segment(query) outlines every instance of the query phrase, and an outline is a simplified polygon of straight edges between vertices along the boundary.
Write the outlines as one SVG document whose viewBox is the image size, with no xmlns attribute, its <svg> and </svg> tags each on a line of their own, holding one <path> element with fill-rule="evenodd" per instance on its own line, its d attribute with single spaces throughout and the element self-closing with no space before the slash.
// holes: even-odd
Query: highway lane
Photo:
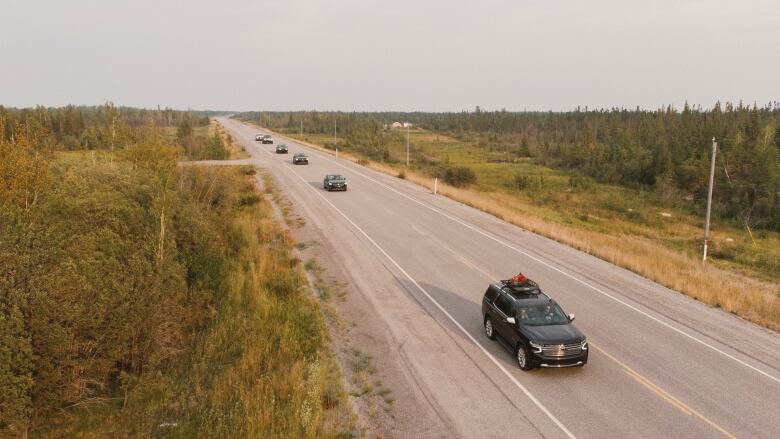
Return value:
<svg viewBox="0 0 780 439">
<path fill-rule="evenodd" d="M 605 262 L 533 234 L 398 179 L 383 175 L 285 140 L 292 153 L 305 149 L 311 156 L 311 165 L 293 167 L 290 156 L 272 154 L 273 146 L 254 143 L 255 129 L 231 120 L 221 120 L 235 138 L 244 143 L 256 161 L 273 172 L 288 195 L 322 231 L 324 238 L 336 242 L 361 292 L 379 309 L 384 321 L 365 323 L 386 325 L 410 360 L 410 370 L 452 430 L 465 436 L 488 432 L 490 436 L 605 437 L 776 437 L 779 428 L 780 388 L 778 365 L 780 346 L 777 335 L 694 301 Z M 483 336 L 479 307 L 487 283 L 520 270 L 536 280 L 570 312 L 577 313 L 577 325 L 587 334 L 593 345 L 589 364 L 581 369 L 519 371 L 509 353 Z M 346 174 L 351 186 L 348 193 L 328 193 L 321 190 L 321 178 L 328 172 Z"/>
</svg>

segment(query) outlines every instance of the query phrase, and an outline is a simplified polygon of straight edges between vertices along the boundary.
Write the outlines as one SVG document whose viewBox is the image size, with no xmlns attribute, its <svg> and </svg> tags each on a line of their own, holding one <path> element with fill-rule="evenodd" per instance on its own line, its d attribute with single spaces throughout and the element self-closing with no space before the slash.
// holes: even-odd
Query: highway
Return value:
<svg viewBox="0 0 780 439">
<path fill-rule="evenodd" d="M 482 437 L 647 438 L 698 437 L 780 438 L 780 338 L 778 334 L 696 301 L 607 262 L 535 234 L 393 176 L 386 175 L 286 139 L 274 139 L 290 146 L 290 155 L 274 154 L 274 145 L 263 145 L 253 139 L 261 130 L 227 118 L 219 119 L 236 141 L 243 143 L 255 163 L 273 174 L 280 188 L 307 222 L 319 231 L 321 240 L 328 241 L 349 273 L 352 286 L 369 302 L 380 318 L 360 322 L 382 328 L 397 345 L 386 355 L 404 357 L 408 375 L 425 396 L 425 404 L 441 423 L 440 436 Z M 533 279 L 568 312 L 576 314 L 575 324 L 588 336 L 591 348 L 588 364 L 582 368 L 519 370 L 511 353 L 484 335 L 480 310 L 481 298 L 489 282 L 508 277 L 520 271 Z M 350 191 L 329 193 L 322 189 L 322 178 L 330 172 L 346 175 Z M 302 150 L 310 155 L 309 166 L 292 166 L 292 155 Z"/>
</svg>

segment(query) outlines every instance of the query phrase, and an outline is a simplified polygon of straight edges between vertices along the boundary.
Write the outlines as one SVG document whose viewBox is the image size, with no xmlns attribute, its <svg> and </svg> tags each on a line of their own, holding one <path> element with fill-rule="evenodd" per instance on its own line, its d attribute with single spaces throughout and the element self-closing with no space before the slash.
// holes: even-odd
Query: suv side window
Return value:
<svg viewBox="0 0 780 439">
<path fill-rule="evenodd" d="M 502 294 L 497 297 L 495 303 L 496 307 L 503 313 L 507 316 L 511 316 L 512 304 L 510 300 L 506 294 Z"/>
</svg>

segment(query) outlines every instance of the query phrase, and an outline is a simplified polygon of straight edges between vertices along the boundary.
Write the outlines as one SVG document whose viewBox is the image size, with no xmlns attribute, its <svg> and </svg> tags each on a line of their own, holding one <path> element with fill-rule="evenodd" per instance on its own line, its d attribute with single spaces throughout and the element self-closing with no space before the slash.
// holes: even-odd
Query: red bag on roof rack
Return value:
<svg viewBox="0 0 780 439">
<path fill-rule="evenodd" d="M 537 294 L 541 291 L 537 283 L 529 279 L 524 275 L 522 273 L 518 273 L 511 278 L 506 280 L 502 280 L 501 283 L 506 287 L 510 288 L 515 291 L 527 293 L 533 293 Z"/>
</svg>

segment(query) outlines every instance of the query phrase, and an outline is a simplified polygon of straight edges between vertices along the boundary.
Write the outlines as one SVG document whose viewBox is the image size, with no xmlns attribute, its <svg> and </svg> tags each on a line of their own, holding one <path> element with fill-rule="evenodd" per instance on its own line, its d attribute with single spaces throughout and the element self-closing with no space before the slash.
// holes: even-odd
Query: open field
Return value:
<svg viewBox="0 0 780 439">
<path fill-rule="evenodd" d="M 588 252 L 704 302 L 773 329 L 780 329 L 780 239 L 777 233 L 763 231 L 751 237 L 748 231 L 720 224 L 714 224 L 710 263 L 702 268 L 700 250 L 702 235 L 701 220 L 684 209 L 665 207 L 656 193 L 597 183 L 587 178 L 533 164 L 529 161 L 503 162 L 472 144 L 420 129 L 411 131 L 412 166 L 408 169 L 400 163 L 405 161 L 405 133 L 397 132 L 389 148 L 390 160 L 383 163 L 370 160 L 356 148 L 350 148 L 343 139 L 338 140 L 340 155 L 393 175 L 398 175 L 432 189 L 433 181 L 432 173 L 440 163 L 469 166 L 476 174 L 477 183 L 471 187 L 457 188 L 439 182 L 440 193 L 533 231 Z M 290 133 L 290 137 L 305 141 L 322 149 L 326 144 L 332 154 L 333 136 Z"/>
</svg>

